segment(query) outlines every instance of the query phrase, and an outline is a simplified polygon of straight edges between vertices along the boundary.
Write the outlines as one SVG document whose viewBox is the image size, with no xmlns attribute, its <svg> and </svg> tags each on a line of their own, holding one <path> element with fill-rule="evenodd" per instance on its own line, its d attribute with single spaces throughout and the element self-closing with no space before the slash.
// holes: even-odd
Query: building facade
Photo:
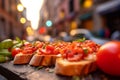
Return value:
<svg viewBox="0 0 120 80">
<path fill-rule="evenodd" d="M 92 32 L 93 32 L 98 35 L 101 30 L 105 30 L 104 31 L 108 28 L 110 30 L 110 34 L 108 33 L 110 36 L 115 30 L 120 30 L 119 25 L 116 26 L 118 27 L 111 27 L 113 26 L 112 22 L 119 24 L 120 19 L 115 19 L 119 17 L 120 9 L 120 4 L 119 0 L 44 0 L 44 3 L 42 8 L 40 12 L 40 17 L 41 19 L 39 23 L 40 24 L 39 28 L 41 26 L 45 26 L 48 30 L 48 32 L 50 28 L 51 29 L 51 33 L 55 35 L 57 35 L 61 32 L 65 32 L 69 33 L 72 29 L 83 28 L 90 30 Z M 53 22 L 53 26 L 47 28 L 45 24 L 47 20 L 51 20 Z M 115 18 L 114 19 L 114 20 L 111 19 Z M 105 9 L 107 10 L 104 10 Z"/>
<path fill-rule="evenodd" d="M 70 26 L 67 27 L 69 29 L 66 29 L 67 21 L 68 19 L 68 22 L 70 18 L 76 15 L 74 14 L 77 13 L 78 13 L 80 9 L 79 6 L 79 0 L 44 0 L 44 3 L 41 10 L 40 11 L 40 16 L 39 27 L 43 26 L 47 28 L 48 34 L 51 33 L 53 33 L 50 35 L 54 34 L 52 35 L 57 35 L 57 33 L 64 31 L 69 32 L 69 30 Z M 47 20 L 51 20 L 52 21 L 52 25 L 51 27 L 47 27 L 46 24 Z"/>
<path fill-rule="evenodd" d="M 20 21 L 20 17 L 21 15 L 22 17 L 23 13 L 18 11 L 17 9 L 17 5 L 21 2 L 18 0 L 0 0 L 0 41 L 5 39 L 8 38 L 14 39 L 16 37 L 23 38 L 23 36 L 25 32 L 24 28 L 24 24 L 21 24 Z"/>
</svg>

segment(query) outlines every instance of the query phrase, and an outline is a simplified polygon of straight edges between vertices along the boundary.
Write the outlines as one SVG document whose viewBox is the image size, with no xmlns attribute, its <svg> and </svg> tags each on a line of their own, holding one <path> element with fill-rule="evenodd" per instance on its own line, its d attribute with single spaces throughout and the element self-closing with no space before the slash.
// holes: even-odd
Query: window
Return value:
<svg viewBox="0 0 120 80">
<path fill-rule="evenodd" d="M 8 0 L 9 2 L 9 11 L 10 15 L 12 12 L 11 8 L 12 2 L 12 0 Z"/>
<path fill-rule="evenodd" d="M 74 11 L 74 0 L 70 0 L 69 5 L 69 11 L 72 12 Z"/>
<path fill-rule="evenodd" d="M 3 10 L 5 7 L 5 0 L 2 0 L 2 5 L 1 3 Z"/>
</svg>

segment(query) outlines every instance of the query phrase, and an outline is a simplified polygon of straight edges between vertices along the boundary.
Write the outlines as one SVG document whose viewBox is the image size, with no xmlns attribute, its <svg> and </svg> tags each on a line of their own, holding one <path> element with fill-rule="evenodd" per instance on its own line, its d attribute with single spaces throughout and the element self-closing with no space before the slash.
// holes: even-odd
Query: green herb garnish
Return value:
<svg viewBox="0 0 120 80">
<path fill-rule="evenodd" d="M 14 42 L 14 46 L 11 48 L 17 48 L 18 46 L 18 48 L 22 46 L 24 44 L 25 40 L 21 40 L 20 38 L 16 37 L 16 40 Z"/>
<path fill-rule="evenodd" d="M 79 42 L 83 42 L 87 39 L 84 38 L 79 39 L 75 40 L 75 41 Z"/>
<path fill-rule="evenodd" d="M 37 66 L 37 70 L 39 70 L 43 68 L 43 66 L 39 66 L 38 68 Z"/>
<path fill-rule="evenodd" d="M 78 76 L 74 76 L 73 75 L 72 80 L 80 80 L 80 77 Z"/>
<path fill-rule="evenodd" d="M 20 43 L 22 40 L 20 38 L 16 37 L 16 41 L 18 41 Z"/>
<path fill-rule="evenodd" d="M 88 49 L 87 48 L 83 48 L 84 53 L 87 54 L 88 53 Z"/>
</svg>

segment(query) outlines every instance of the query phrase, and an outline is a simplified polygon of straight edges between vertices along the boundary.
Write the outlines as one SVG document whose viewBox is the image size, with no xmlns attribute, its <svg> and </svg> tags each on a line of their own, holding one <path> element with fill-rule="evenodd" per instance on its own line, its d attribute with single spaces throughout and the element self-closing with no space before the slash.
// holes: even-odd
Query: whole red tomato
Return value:
<svg viewBox="0 0 120 80">
<path fill-rule="evenodd" d="M 118 41 L 111 41 L 107 43 L 103 45 L 102 45 L 98 51 L 97 56 L 97 61 L 96 61 L 98 66 L 102 71 L 111 75 L 120 76 L 120 42 Z"/>
<path fill-rule="evenodd" d="M 12 49 L 12 57 L 16 57 L 14 56 L 23 50 L 19 48 L 16 48 Z"/>
</svg>

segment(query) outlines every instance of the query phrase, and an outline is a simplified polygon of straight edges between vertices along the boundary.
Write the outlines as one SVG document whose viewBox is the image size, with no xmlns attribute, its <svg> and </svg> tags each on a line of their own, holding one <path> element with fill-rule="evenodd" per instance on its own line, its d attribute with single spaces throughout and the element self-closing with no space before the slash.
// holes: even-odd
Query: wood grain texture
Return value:
<svg viewBox="0 0 120 80">
<path fill-rule="evenodd" d="M 7 78 L 9 80 L 75 80 L 74 77 L 70 76 L 72 77 L 63 76 L 59 75 L 56 75 L 53 71 L 52 73 L 46 70 L 47 67 L 41 68 L 43 69 L 38 69 L 37 67 L 33 67 L 29 65 L 25 64 L 27 65 L 15 65 L 14 66 L 13 61 L 9 61 L 11 62 L 4 63 L 0 63 L 0 74 Z M 85 76 L 80 76 L 78 77 L 82 80 L 120 80 L 120 79 L 119 75 L 118 77 L 108 75 L 104 73 L 98 69 L 97 71 L 96 69 L 96 71 L 89 74 Z M 54 69 L 54 67 L 50 67 L 50 69 Z"/>
</svg>

